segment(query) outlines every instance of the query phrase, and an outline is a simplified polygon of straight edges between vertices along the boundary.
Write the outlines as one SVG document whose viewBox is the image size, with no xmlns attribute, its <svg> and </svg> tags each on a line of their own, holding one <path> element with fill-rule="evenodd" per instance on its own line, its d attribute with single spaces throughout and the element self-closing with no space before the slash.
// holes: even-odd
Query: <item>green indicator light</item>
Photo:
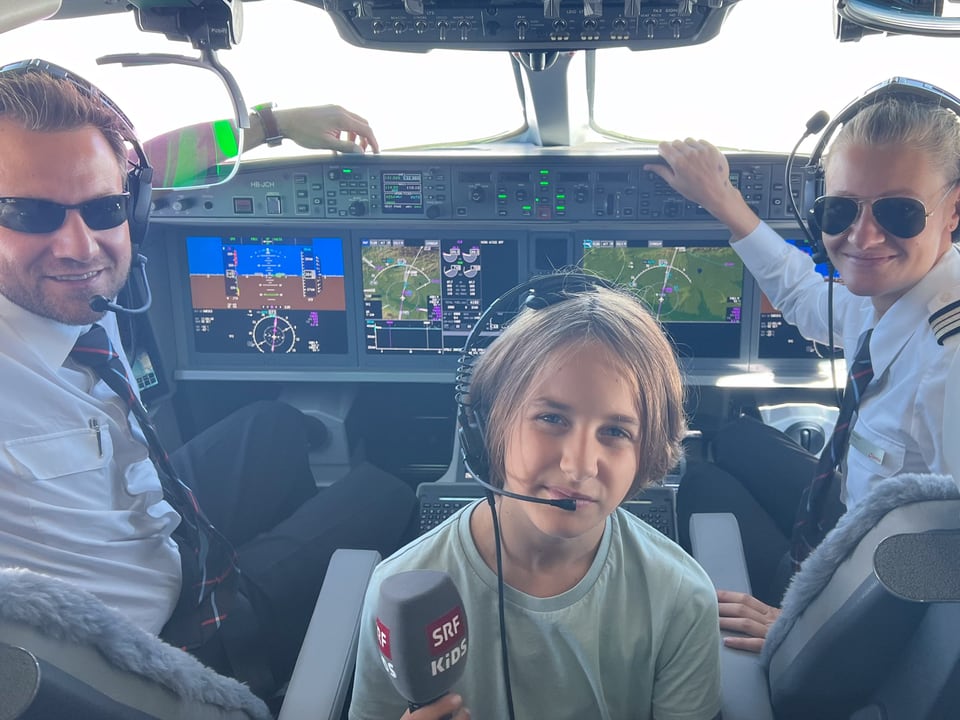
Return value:
<svg viewBox="0 0 960 720">
<path fill-rule="evenodd" d="M 507 198 L 507 194 L 505 193 L 501 193 L 497 195 L 499 199 L 505 199 Z"/>
<path fill-rule="evenodd" d="M 566 195 L 562 193 L 557 193 L 556 197 L 558 198 L 556 199 L 565 199 Z"/>
<path fill-rule="evenodd" d="M 532 210 L 532 206 L 530 205 L 523 205 L 522 208 L 524 211 L 528 211 Z"/>
<path fill-rule="evenodd" d="M 345 168 L 341 171 L 345 174 L 349 174 L 352 173 L 352 169 L 348 168 Z"/>
<path fill-rule="evenodd" d="M 556 208 L 557 211 L 565 211 L 565 206 L 561 205 L 557 205 Z"/>
<path fill-rule="evenodd" d="M 547 186 L 549 185 L 549 181 L 548 180 L 544 180 L 539 183 L 542 186 Z"/>
<path fill-rule="evenodd" d="M 539 171 L 541 175 L 548 175 L 550 171 L 546 169 L 542 169 Z"/>
</svg>

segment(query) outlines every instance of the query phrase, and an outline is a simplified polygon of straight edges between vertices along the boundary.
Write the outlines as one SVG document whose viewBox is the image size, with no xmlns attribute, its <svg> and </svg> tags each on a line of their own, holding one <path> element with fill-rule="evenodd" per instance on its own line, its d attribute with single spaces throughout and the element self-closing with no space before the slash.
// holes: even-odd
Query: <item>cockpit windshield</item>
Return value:
<svg viewBox="0 0 960 720">
<path fill-rule="evenodd" d="M 857 42 L 838 42 L 832 2 L 741 0 L 732 7 L 718 36 L 702 44 L 639 52 L 618 48 L 574 52 L 567 73 L 567 107 L 562 110 L 582 126 L 569 142 L 625 141 L 653 142 L 674 137 L 705 137 L 726 148 L 784 152 L 793 146 L 807 118 L 821 108 L 833 112 L 871 86 L 895 74 L 915 77 L 948 89 L 956 86 L 955 67 L 944 59 L 956 56 L 960 39 L 867 35 Z M 242 41 L 219 55 L 221 61 L 236 77 L 248 105 L 270 100 L 284 107 L 336 102 L 369 119 L 384 149 L 457 145 L 518 136 L 526 125 L 522 79 L 508 52 L 436 49 L 428 52 L 399 52 L 356 47 L 341 38 L 330 15 L 317 6 L 293 0 L 245 2 Z M 145 138 L 229 110 L 227 105 L 210 107 L 212 93 L 194 74 L 169 66 L 145 70 L 96 65 L 95 58 L 122 51 L 191 53 L 189 45 L 138 30 L 131 13 L 112 13 L 36 23 L 4 35 L 4 55 L 7 61 L 38 55 L 76 71 L 105 90 L 133 116 Z M 270 153 L 308 153 L 289 143 Z"/>
</svg>

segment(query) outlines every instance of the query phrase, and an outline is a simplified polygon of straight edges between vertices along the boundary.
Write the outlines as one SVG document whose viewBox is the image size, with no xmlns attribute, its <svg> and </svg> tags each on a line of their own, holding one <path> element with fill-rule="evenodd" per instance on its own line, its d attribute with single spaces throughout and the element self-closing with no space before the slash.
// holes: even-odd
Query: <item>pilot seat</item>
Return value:
<svg viewBox="0 0 960 720">
<path fill-rule="evenodd" d="M 781 604 L 781 614 L 770 629 L 761 655 L 723 647 L 722 652 L 723 720 L 947 720 L 960 714 L 960 514 L 960 491 L 948 476 L 903 474 L 880 483 L 859 506 L 845 514 L 793 577 Z M 692 551 L 718 588 L 751 592 L 737 522 L 731 513 L 694 514 L 690 521 Z"/>
</svg>

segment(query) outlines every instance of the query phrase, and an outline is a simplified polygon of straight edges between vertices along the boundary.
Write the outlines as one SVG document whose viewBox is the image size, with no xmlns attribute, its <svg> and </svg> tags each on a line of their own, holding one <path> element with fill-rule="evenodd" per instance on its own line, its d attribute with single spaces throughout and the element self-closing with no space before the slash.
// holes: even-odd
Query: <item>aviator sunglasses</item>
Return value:
<svg viewBox="0 0 960 720">
<path fill-rule="evenodd" d="M 924 230 L 927 218 L 931 216 L 955 187 L 958 181 L 954 180 L 948 186 L 944 193 L 929 212 L 920 200 L 908 197 L 886 197 L 875 200 L 869 203 L 873 217 L 879 226 L 896 237 L 907 239 L 914 237 Z M 864 203 L 869 201 L 850 197 L 825 195 L 816 199 L 811 212 L 813 220 L 823 233 L 830 235 L 838 235 L 848 230 L 860 215 Z"/>
<path fill-rule="evenodd" d="M 0 226 L 22 233 L 35 234 L 44 234 L 53 232 L 59 229 L 65 221 L 67 210 L 77 209 L 86 225 L 92 230 L 105 230 L 117 227 L 128 219 L 129 192 L 95 198 L 75 205 L 66 205 L 44 199 L 9 197 L 0 197 Z"/>
</svg>

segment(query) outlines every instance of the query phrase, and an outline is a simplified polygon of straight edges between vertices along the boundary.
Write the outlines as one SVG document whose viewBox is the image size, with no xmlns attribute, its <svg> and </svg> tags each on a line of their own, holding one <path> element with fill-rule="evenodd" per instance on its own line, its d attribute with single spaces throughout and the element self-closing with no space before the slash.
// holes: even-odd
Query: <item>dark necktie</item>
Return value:
<svg viewBox="0 0 960 720">
<path fill-rule="evenodd" d="M 183 575 L 180 599 L 173 615 L 164 630 L 164 636 L 170 643 L 190 649 L 200 646 L 215 633 L 231 608 L 237 589 L 239 572 L 233 548 L 205 517 L 191 489 L 181 481 L 161 443 L 156 429 L 128 380 L 125 368 L 102 326 L 95 324 L 80 337 L 69 355 L 75 362 L 91 368 L 126 404 L 135 417 L 147 441 L 150 458 L 158 471 L 165 499 L 180 515 L 181 521 L 173 534 L 180 551 Z"/>
<path fill-rule="evenodd" d="M 796 571 L 800 564 L 821 541 L 829 528 L 822 528 L 822 514 L 828 491 L 833 480 L 835 470 L 844 458 L 848 446 L 852 422 L 863 393 L 873 377 L 873 370 L 870 358 L 869 345 L 872 328 L 860 336 L 856 353 L 849 371 L 841 405 L 831 438 L 822 451 L 813 480 L 803 494 L 794 527 L 791 548 L 791 558 Z"/>
</svg>

